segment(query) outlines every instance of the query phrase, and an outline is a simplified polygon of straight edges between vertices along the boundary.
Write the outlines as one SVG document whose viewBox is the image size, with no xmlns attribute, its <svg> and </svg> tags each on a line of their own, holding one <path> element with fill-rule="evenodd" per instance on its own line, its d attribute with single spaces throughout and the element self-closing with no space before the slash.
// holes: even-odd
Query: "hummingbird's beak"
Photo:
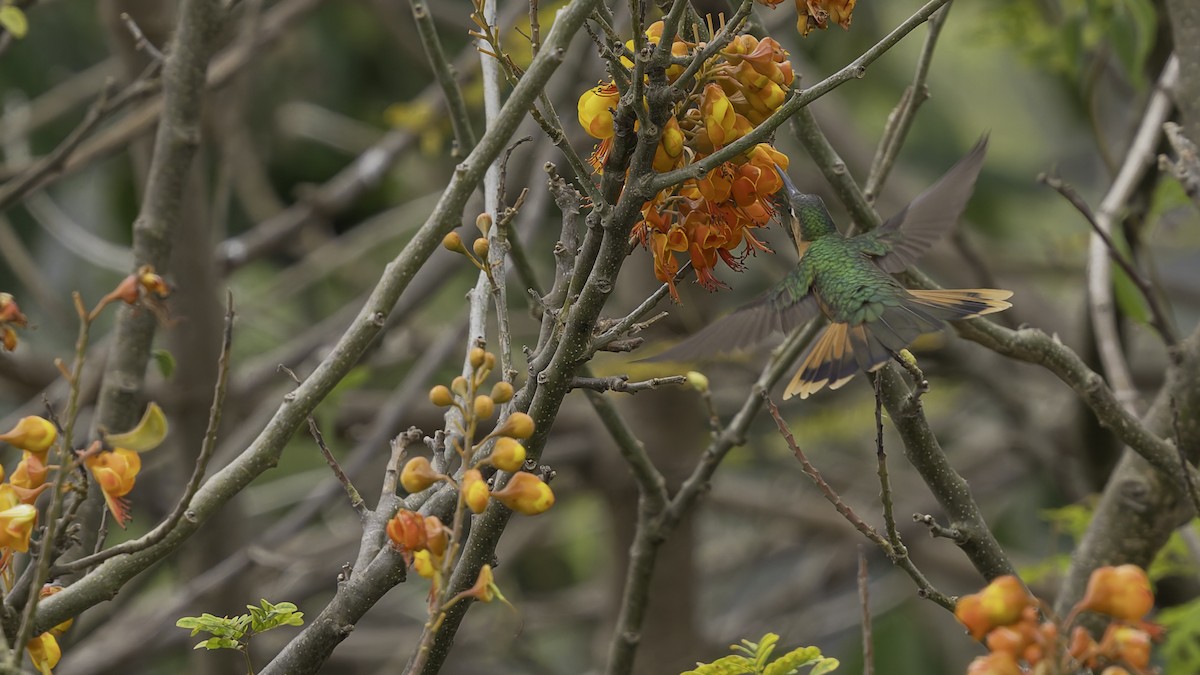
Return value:
<svg viewBox="0 0 1200 675">
<path fill-rule="evenodd" d="M 790 202 L 796 197 L 802 194 L 791 180 L 786 172 L 776 164 L 776 169 L 783 183 L 783 188 L 781 191 L 789 202 Z"/>
</svg>

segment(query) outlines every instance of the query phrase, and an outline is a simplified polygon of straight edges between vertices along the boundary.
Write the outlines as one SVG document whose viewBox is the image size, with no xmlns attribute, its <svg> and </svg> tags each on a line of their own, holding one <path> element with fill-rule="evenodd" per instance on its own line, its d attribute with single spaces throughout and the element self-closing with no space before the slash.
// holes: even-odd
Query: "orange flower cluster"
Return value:
<svg viewBox="0 0 1200 675">
<path fill-rule="evenodd" d="M 680 264 L 676 254 L 689 256 L 699 282 L 712 291 L 724 285 L 713 275 L 718 260 L 738 271 L 744 256 L 767 248 L 753 236 L 751 229 L 766 225 L 774 213 L 770 197 L 783 186 L 776 167 L 787 169 L 788 158 L 768 143 L 760 143 L 745 153 L 720 165 L 702 177 L 662 191 L 642 207 L 643 220 L 634 227 L 634 238 L 653 252 L 655 277 L 669 285 L 673 296 L 679 300 L 673 281 Z M 652 164 L 655 171 L 666 172 L 690 165 L 749 133 L 783 104 L 795 77 L 787 53 L 774 39 L 740 35 L 700 68 L 690 95 L 680 103 L 666 124 Z M 578 101 L 579 122 L 588 133 L 601 141 L 591 159 L 598 172 L 603 167 L 613 135 L 613 111 L 621 95 L 611 81 L 585 91 Z M 674 56 L 692 55 L 698 46 L 677 37 L 671 50 Z M 661 38 L 662 22 L 655 22 L 645 33 L 652 43 Z M 667 70 L 668 79 L 674 81 L 684 70 L 678 65 Z"/>
<path fill-rule="evenodd" d="M 849 29 L 856 0 L 794 0 L 798 16 L 797 21 L 797 31 L 806 37 L 813 28 L 826 29 L 830 22 L 838 24 L 844 29 Z M 756 0 L 760 4 L 774 8 L 785 0 Z"/>
<path fill-rule="evenodd" d="M 1082 668 L 1108 675 L 1126 675 L 1146 672 L 1150 662 L 1151 643 L 1162 633 L 1160 628 L 1143 620 L 1153 605 L 1153 597 L 1145 571 L 1133 564 L 1117 567 L 1103 567 L 1093 571 L 1084 597 L 1063 624 L 1039 620 L 1039 605 L 1016 577 L 1008 575 L 997 578 L 980 592 L 960 598 L 954 614 L 976 640 L 984 640 L 991 653 L 973 660 L 967 675 L 1020 675 L 1024 664 L 1038 672 L 1039 664 L 1061 663 L 1066 657 Z M 1064 655 L 1060 635 L 1083 610 L 1110 616 L 1112 621 L 1098 643 L 1082 625 L 1074 627 Z"/>
</svg>

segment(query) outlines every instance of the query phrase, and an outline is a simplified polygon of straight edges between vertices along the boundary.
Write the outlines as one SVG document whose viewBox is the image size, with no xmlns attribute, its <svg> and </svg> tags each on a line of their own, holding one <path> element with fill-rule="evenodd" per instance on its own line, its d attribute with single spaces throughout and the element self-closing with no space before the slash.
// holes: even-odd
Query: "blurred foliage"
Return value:
<svg viewBox="0 0 1200 675">
<path fill-rule="evenodd" d="M 835 659 L 823 657 L 817 647 L 799 647 L 775 659 L 771 658 L 779 639 L 779 635 L 768 633 L 757 643 L 743 639 L 740 645 L 731 645 L 730 650 L 741 653 L 727 656 L 708 664 L 698 664 L 698 668 L 686 672 L 681 675 L 791 675 L 800 673 L 802 669 L 811 668 L 808 675 L 823 675 L 837 669 L 840 663 Z"/>
</svg>

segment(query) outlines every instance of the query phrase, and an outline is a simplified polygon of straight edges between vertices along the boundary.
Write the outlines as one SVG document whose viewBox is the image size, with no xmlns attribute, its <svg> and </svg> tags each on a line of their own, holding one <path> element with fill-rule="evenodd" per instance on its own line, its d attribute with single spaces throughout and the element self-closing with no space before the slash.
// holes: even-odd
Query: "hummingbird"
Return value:
<svg viewBox="0 0 1200 675">
<path fill-rule="evenodd" d="M 778 196 L 789 215 L 786 229 L 797 250 L 799 261 L 784 279 L 764 294 L 649 361 L 688 361 L 757 344 L 774 332 L 788 332 L 822 315 L 830 322 L 807 350 L 784 393 L 785 400 L 797 395 L 804 399 L 827 386 L 834 391 L 848 382 L 858 371 L 875 372 L 920 335 L 944 329 L 946 320 L 966 319 L 1008 309 L 1012 291 L 997 289 L 960 289 L 932 290 L 906 289 L 892 276 L 916 263 L 932 245 L 956 225 L 972 193 L 986 153 L 988 139 L 985 134 L 972 149 L 929 188 L 877 229 L 848 238 L 838 230 L 820 196 L 800 192 L 782 169 L 778 170 L 784 185 Z"/>
</svg>

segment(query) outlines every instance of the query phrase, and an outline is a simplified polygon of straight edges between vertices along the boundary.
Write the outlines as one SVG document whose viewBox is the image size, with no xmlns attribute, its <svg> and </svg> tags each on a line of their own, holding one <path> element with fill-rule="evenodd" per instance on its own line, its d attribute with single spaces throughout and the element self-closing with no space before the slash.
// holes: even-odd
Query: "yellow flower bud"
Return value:
<svg viewBox="0 0 1200 675">
<path fill-rule="evenodd" d="M 53 423 L 43 418 L 36 416 L 22 417 L 11 430 L 4 434 L 0 435 L 0 440 L 5 442 L 17 448 L 41 455 L 45 454 L 57 439 L 57 430 Z"/>
<path fill-rule="evenodd" d="M 433 469 L 428 459 L 422 456 L 417 456 L 409 460 L 405 465 L 401 473 L 400 480 L 402 485 L 407 492 L 412 493 L 423 491 L 438 481 L 443 477 Z"/>
<path fill-rule="evenodd" d="M 493 222 L 490 214 L 483 212 L 478 215 L 476 219 L 476 228 L 486 237 Z"/>
<path fill-rule="evenodd" d="M 500 490 L 493 492 L 492 496 L 512 510 L 527 515 L 537 515 L 549 509 L 555 503 L 555 497 L 553 492 L 547 484 L 535 475 L 525 472 L 521 472 L 513 475 L 507 484 Z"/>
<path fill-rule="evenodd" d="M 490 249 L 490 246 L 487 239 L 481 237 L 474 240 L 473 245 L 473 250 L 476 256 L 477 257 L 482 260 L 486 260 Z"/>
<path fill-rule="evenodd" d="M 453 395 L 448 387 L 441 385 L 437 385 L 430 389 L 429 395 L 430 401 L 435 405 L 439 407 L 447 407 L 453 404 L 454 400 Z"/>
<path fill-rule="evenodd" d="M 462 239 L 458 233 L 452 231 L 443 238 L 442 244 L 444 248 L 450 251 L 465 254 L 465 248 Z"/>
<path fill-rule="evenodd" d="M 484 360 L 484 365 L 486 370 L 490 371 L 494 369 L 496 364 L 496 358 L 494 354 L 489 352 L 485 353 Z"/>
<path fill-rule="evenodd" d="M 430 550 L 422 550 L 414 553 L 412 567 L 422 578 L 433 579 L 436 571 L 433 562 Z"/>
<path fill-rule="evenodd" d="M 479 347 L 473 347 L 468 354 L 468 359 L 470 366 L 474 369 L 479 369 L 484 363 L 487 352 L 483 349 Z"/>
<path fill-rule="evenodd" d="M 659 145 L 656 149 L 653 166 L 656 171 L 663 172 L 670 171 L 678 165 L 682 157 L 685 139 L 677 120 L 672 116 L 664 126 Z"/>
<path fill-rule="evenodd" d="M 705 87 L 701 106 L 702 118 L 710 141 L 715 148 L 720 148 L 736 139 L 735 131 L 736 113 L 731 102 L 720 86 L 714 83 L 710 83 Z"/>
<path fill-rule="evenodd" d="M 498 436 L 506 436 L 519 439 L 526 439 L 533 435 L 535 427 L 534 421 L 528 414 L 520 412 L 513 412 L 505 421 L 494 433 Z"/>
<path fill-rule="evenodd" d="M 513 387 L 510 383 L 503 381 L 499 381 L 493 387 L 491 393 L 491 397 L 494 402 L 502 404 L 508 402 L 513 399 L 514 393 Z"/>
<path fill-rule="evenodd" d="M 463 397 L 467 396 L 467 381 L 465 377 L 461 376 L 457 376 L 452 381 L 450 388 L 453 393 Z"/>
<path fill-rule="evenodd" d="M 495 443 L 490 457 L 491 463 L 497 468 L 509 472 L 516 472 L 523 466 L 526 456 L 526 450 L 520 442 L 510 437 L 500 437 Z"/>
<path fill-rule="evenodd" d="M 709 390 L 709 380 L 704 374 L 698 371 L 689 371 L 686 375 L 687 381 L 690 386 L 703 394 Z"/>
<path fill-rule="evenodd" d="M 476 469 L 470 469 L 463 474 L 461 488 L 464 500 L 473 513 L 482 513 L 487 507 L 489 496 L 487 485 L 480 471 Z"/>
<path fill-rule="evenodd" d="M 488 419 L 495 413 L 495 405 L 493 400 L 489 396 L 483 395 L 475 397 L 474 404 L 474 412 L 477 419 L 484 420 Z"/>
</svg>

